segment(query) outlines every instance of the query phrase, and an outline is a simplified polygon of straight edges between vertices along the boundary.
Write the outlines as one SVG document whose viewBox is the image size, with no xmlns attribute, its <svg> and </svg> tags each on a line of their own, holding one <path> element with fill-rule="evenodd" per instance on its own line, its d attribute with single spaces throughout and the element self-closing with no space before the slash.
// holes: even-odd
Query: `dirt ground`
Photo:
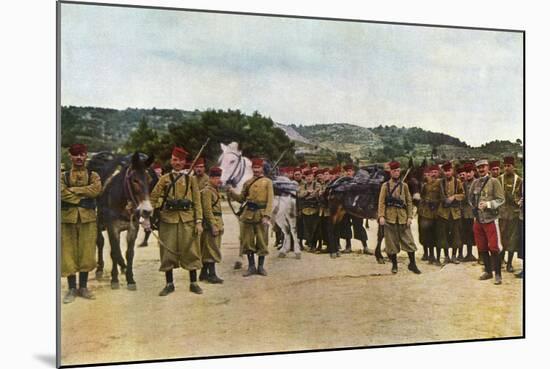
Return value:
<svg viewBox="0 0 550 369">
<path fill-rule="evenodd" d="M 61 307 L 62 365 L 91 363 L 144 360 L 316 349 L 518 336 L 522 334 L 522 281 L 503 271 L 503 284 L 497 287 L 490 281 L 478 281 L 481 268 L 476 262 L 438 267 L 417 260 L 422 275 L 415 275 L 407 270 L 407 254 L 399 254 L 399 274 L 391 275 L 391 264 L 378 265 L 373 256 L 362 255 L 359 241 L 353 241 L 354 252 L 333 260 L 326 254 L 304 253 L 301 260 L 296 260 L 292 254 L 285 258 L 278 258 L 276 249 L 271 246 L 265 265 L 270 276 L 242 277 L 242 270 L 233 270 L 233 264 L 238 258 L 238 224 L 236 218 L 226 209 L 224 216 L 226 231 L 223 241 L 223 262 L 218 265 L 219 274 L 225 281 L 223 285 L 201 284 L 204 295 L 191 294 L 188 289 L 188 273 L 180 269 L 175 271 L 176 292 L 166 297 L 159 297 L 158 293 L 164 285 L 164 274 L 159 271 L 159 251 L 156 239 L 152 235 L 147 248 L 136 248 L 135 277 L 138 287 L 137 291 L 128 291 L 122 282 L 121 290 L 110 290 L 110 269 L 109 246 L 105 250 L 107 267 L 104 279 L 96 281 L 91 273 L 90 287 L 97 297 L 92 302 L 78 297 L 74 303 Z M 370 248 L 374 248 L 376 240 L 376 224 L 368 230 Z M 68 287 L 63 279 L 62 296 Z M 520 261 L 514 261 L 514 267 L 521 268 Z M 417 230 L 414 224 L 413 233 L 417 239 Z"/>
</svg>

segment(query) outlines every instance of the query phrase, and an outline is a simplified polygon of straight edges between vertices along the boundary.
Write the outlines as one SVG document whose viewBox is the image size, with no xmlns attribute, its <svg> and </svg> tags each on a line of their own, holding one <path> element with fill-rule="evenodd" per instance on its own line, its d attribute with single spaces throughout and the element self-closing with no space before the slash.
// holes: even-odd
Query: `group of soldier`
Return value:
<svg viewBox="0 0 550 369">
<path fill-rule="evenodd" d="M 501 264 L 507 254 L 506 272 L 514 272 L 512 265 L 515 252 L 523 259 L 523 180 L 516 172 L 514 157 L 508 156 L 503 159 L 504 173 L 501 173 L 501 161 L 480 160 L 467 162 L 455 167 L 450 161 L 425 167 L 418 200 L 413 200 L 407 184 L 401 178 L 400 162 L 393 161 L 385 164 L 387 182 L 382 185 L 378 201 L 378 223 L 383 229 L 386 252 L 392 263 L 392 272 L 397 274 L 398 266 L 396 255 L 401 251 L 407 252 L 409 259 L 408 269 L 420 275 L 415 259 L 416 246 L 410 230 L 416 207 L 418 216 L 419 242 L 423 248 L 422 260 L 437 266 L 467 262 L 478 261 L 473 253 L 474 244 L 478 248 L 479 262 L 485 266 L 480 280 L 492 279 L 494 271 L 495 284 L 502 284 Z M 326 251 L 333 258 L 340 256 L 340 239 L 347 241 L 343 253 L 351 252 L 351 235 L 362 242 L 364 254 L 372 254 L 367 245 L 367 235 L 362 218 L 348 215 L 337 225 L 332 225 L 327 200 L 329 185 L 342 176 L 354 177 L 354 166 L 319 168 L 317 163 L 312 163 L 308 166 L 282 168 L 283 174 L 299 183 L 300 187 L 297 198 L 298 210 L 297 222 L 299 247 L 318 253 L 323 252 L 322 245 L 327 245 Z M 523 269 L 515 277 L 523 277 Z M 444 259 L 441 263 L 441 250 L 444 254 Z M 278 255 L 284 257 L 286 253 Z"/>
<path fill-rule="evenodd" d="M 494 271 L 496 285 L 502 282 L 500 268 L 501 260 L 500 243 L 508 253 L 507 271 L 512 272 L 512 260 L 515 250 L 522 254 L 522 180 L 515 172 L 513 158 L 507 156 L 504 160 L 504 174 L 496 173 L 486 160 L 466 164 L 455 172 L 451 162 L 426 168 L 418 206 L 419 239 L 424 249 L 423 260 L 439 266 L 441 249 L 445 255 L 444 263 L 457 263 L 461 260 L 473 262 L 472 246 L 477 245 L 485 270 L 480 279 L 491 279 Z M 150 193 L 150 202 L 157 210 L 156 214 L 160 252 L 160 271 L 165 273 L 166 284 L 158 295 L 165 296 L 175 291 L 173 269 L 181 267 L 189 272 L 190 291 L 197 294 L 204 293 L 197 281 L 220 284 L 224 281 L 217 275 L 215 266 L 222 260 L 221 246 L 224 229 L 220 191 L 222 168 L 210 167 L 207 176 L 204 160 L 199 158 L 190 169 L 189 154 L 183 147 L 174 147 L 170 161 L 171 171 L 162 175 L 160 164 L 152 167 L 160 176 Z M 68 280 L 68 290 L 63 301 L 70 304 L 78 296 L 88 299 L 95 298 L 87 287 L 88 273 L 96 267 L 95 255 L 97 224 L 95 199 L 103 192 L 99 174 L 86 169 L 87 147 L 82 144 L 73 144 L 68 148 L 72 167 L 61 174 L 61 274 Z M 333 224 L 327 200 L 328 186 L 341 176 L 355 176 L 354 166 L 320 168 L 315 162 L 306 166 L 291 168 L 281 168 L 281 172 L 299 183 L 297 228 L 299 233 L 293 247 L 299 259 L 302 247 L 314 252 L 323 252 L 323 245 L 332 259 L 340 256 L 340 238 L 347 240 L 343 253 L 351 253 L 351 237 L 361 241 L 364 253 L 372 254 L 367 245 L 367 235 L 363 219 L 348 215 L 337 225 Z M 264 161 L 256 157 L 252 162 L 253 177 L 246 182 L 240 195 L 229 189 L 227 197 L 242 204 L 239 212 L 240 236 L 240 255 L 246 255 L 249 263 L 243 277 L 255 275 L 266 276 L 265 257 L 268 253 L 268 233 L 273 207 L 274 194 L 272 181 L 264 173 Z M 388 180 L 382 185 L 379 198 L 378 223 L 384 230 L 386 252 L 392 263 L 392 273 L 398 273 L 397 254 L 402 250 L 409 254 L 409 271 L 420 275 L 415 259 L 416 246 L 410 228 L 414 215 L 413 200 L 407 184 L 402 181 L 400 163 L 393 161 L 386 164 Z M 147 245 L 147 238 L 151 231 L 151 222 L 144 222 L 146 237 L 142 246 Z M 468 247 L 466 256 L 462 254 L 463 243 Z"/>
</svg>

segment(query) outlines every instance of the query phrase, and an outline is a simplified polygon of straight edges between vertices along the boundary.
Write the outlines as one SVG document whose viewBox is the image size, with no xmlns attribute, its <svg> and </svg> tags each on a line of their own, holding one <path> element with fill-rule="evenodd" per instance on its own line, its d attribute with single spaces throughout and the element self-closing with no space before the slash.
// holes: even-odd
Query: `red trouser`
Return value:
<svg viewBox="0 0 550 369">
<path fill-rule="evenodd" d="M 484 252 L 489 251 L 498 253 L 500 251 L 498 243 L 498 237 L 497 228 L 495 222 L 487 223 L 480 223 L 475 221 L 473 225 L 473 229 L 475 242 L 479 252 Z"/>
</svg>

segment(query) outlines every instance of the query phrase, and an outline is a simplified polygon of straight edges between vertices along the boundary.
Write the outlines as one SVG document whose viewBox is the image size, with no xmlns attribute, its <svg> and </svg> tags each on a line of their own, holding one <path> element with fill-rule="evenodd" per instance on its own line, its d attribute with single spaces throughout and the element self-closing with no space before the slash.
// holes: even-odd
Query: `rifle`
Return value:
<svg viewBox="0 0 550 369">
<path fill-rule="evenodd" d="M 285 149 L 278 159 L 267 174 L 266 176 L 269 177 L 274 170 L 278 165 L 288 150 L 288 149 L 289 148 Z"/>
<path fill-rule="evenodd" d="M 153 213 L 152 220 L 152 226 L 157 229 L 159 228 L 160 212 L 164 207 L 166 203 L 168 195 L 171 189 L 175 185 L 173 181 L 165 191 L 162 203 L 160 207 L 156 209 Z M 210 140 L 209 136 L 205 142 L 202 146 L 192 162 L 188 173 L 190 176 L 198 159 L 207 145 Z M 176 181 L 182 176 L 176 177 Z"/>
<path fill-rule="evenodd" d="M 197 161 L 210 140 L 210 138 L 208 137 L 202 146 L 192 162 L 188 173 L 191 175 L 192 171 L 193 171 Z"/>
</svg>

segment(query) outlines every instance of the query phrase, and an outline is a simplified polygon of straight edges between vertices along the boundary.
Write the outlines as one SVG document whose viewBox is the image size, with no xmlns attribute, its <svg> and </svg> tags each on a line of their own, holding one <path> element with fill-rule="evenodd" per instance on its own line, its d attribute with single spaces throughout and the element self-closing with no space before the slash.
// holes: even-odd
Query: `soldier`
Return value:
<svg viewBox="0 0 550 369">
<path fill-rule="evenodd" d="M 420 194 L 421 198 L 418 210 L 419 240 L 427 252 L 429 264 L 441 265 L 440 260 L 440 248 L 437 241 L 437 212 L 441 199 L 440 185 L 436 177 L 439 170 L 438 165 L 427 166 L 426 180 L 422 185 Z M 437 246 L 437 258 L 434 252 Z"/>
<path fill-rule="evenodd" d="M 522 260 L 524 260 L 524 217 L 523 194 L 522 196 L 519 201 L 520 212 L 518 217 L 519 219 L 519 226 L 518 226 L 520 237 L 518 237 L 518 258 Z M 514 275 L 518 278 L 523 278 L 524 276 L 524 268 L 522 268 L 522 270 Z M 522 192 L 523 193 L 523 189 Z"/>
<path fill-rule="evenodd" d="M 491 174 L 493 178 L 497 178 L 499 177 L 501 173 L 500 168 L 500 161 L 498 160 L 493 161 L 489 162 L 489 167 Z"/>
<path fill-rule="evenodd" d="M 221 184 L 221 180 L 222 168 L 214 167 L 209 169 L 209 182 L 201 191 L 201 201 L 203 213 L 203 219 L 204 231 L 201 235 L 201 251 L 203 267 L 199 280 L 204 280 L 214 284 L 220 284 L 224 281 L 216 275 L 215 264 L 221 262 L 221 242 L 224 229 L 224 225 L 222 216 L 221 199 L 218 190 Z"/>
<path fill-rule="evenodd" d="M 299 246 L 294 247 L 300 247 L 301 250 L 303 250 L 303 241 L 304 237 L 303 222 L 303 218 L 301 212 L 300 202 L 298 198 L 296 198 L 296 210 L 297 214 L 296 221 L 297 236 L 299 241 Z M 303 181 L 302 168 L 297 166 L 294 170 L 294 179 L 298 184 L 298 188 L 303 184 L 304 180 Z"/>
<path fill-rule="evenodd" d="M 512 265 L 513 257 L 519 242 L 519 220 L 520 210 L 519 201 L 522 197 L 521 191 L 522 187 L 522 178 L 515 173 L 515 162 L 514 157 L 504 157 L 504 173 L 498 178 L 504 190 L 505 198 L 505 203 L 499 209 L 499 218 L 498 222 L 503 249 L 501 258 L 504 259 L 504 253 L 508 252 L 506 271 L 511 273 L 514 272 Z"/>
<path fill-rule="evenodd" d="M 269 178 L 264 176 L 263 169 L 264 164 L 263 159 L 255 158 L 252 162 L 253 177 L 244 183 L 242 194 L 236 194 L 233 189 L 229 189 L 229 197 L 244 204 L 244 210 L 240 216 L 241 229 L 241 246 L 248 259 L 248 270 L 242 275 L 246 277 L 256 274 L 268 276 L 264 266 L 265 257 L 268 253 L 268 230 L 270 222 L 270 216 L 272 212 L 273 200 L 274 195 L 272 182 Z M 258 254 L 258 267 L 256 270 L 254 254 Z"/>
<path fill-rule="evenodd" d="M 304 171 L 305 181 L 299 189 L 297 197 L 300 203 L 301 213 L 303 222 L 304 238 L 311 251 L 314 252 L 317 240 L 317 232 L 320 220 L 319 215 L 319 194 L 322 186 L 315 180 L 313 172 L 309 169 Z"/>
<path fill-rule="evenodd" d="M 505 202 L 504 192 L 498 179 L 494 178 L 489 175 L 489 166 L 487 160 L 479 160 L 476 164 L 480 177 L 473 182 L 469 195 L 468 200 L 473 209 L 475 219 L 473 229 L 476 246 L 477 244 L 479 256 L 483 259 L 485 271 L 478 279 L 483 280 L 492 279 L 492 275 L 491 264 L 495 272 L 495 284 L 500 285 L 502 282 L 500 263 L 501 265 L 497 226 L 495 221 L 498 217 L 498 208 Z"/>
<path fill-rule="evenodd" d="M 203 189 L 209 182 L 209 178 L 207 174 L 204 172 L 206 171 L 204 158 L 200 157 L 202 158 L 198 158 L 193 169 L 195 177 L 196 177 L 198 185 L 199 185 L 199 190 Z"/>
<path fill-rule="evenodd" d="M 461 203 L 461 237 L 462 245 L 460 248 L 460 252 L 465 243 L 467 252 L 465 257 L 462 260 L 466 262 L 477 261 L 473 254 L 472 250 L 475 243 L 473 231 L 474 216 L 473 209 L 469 203 L 468 200 L 472 185 L 475 178 L 475 166 L 471 163 L 466 163 L 464 166 L 464 175 L 465 179 L 462 184 L 465 198 Z"/>
<path fill-rule="evenodd" d="M 320 230 L 322 234 L 322 238 L 327 244 L 327 250 L 331 258 L 336 258 L 338 253 L 334 231 L 334 226 L 332 222 L 330 211 L 328 204 L 328 187 L 338 173 L 338 170 L 332 169 L 325 172 L 324 177 L 324 182 L 321 186 L 320 195 L 320 206 L 319 210 L 320 220 Z"/>
<path fill-rule="evenodd" d="M 415 256 L 416 246 L 413 239 L 410 227 L 413 216 L 413 206 L 412 199 L 407 184 L 399 180 L 401 171 L 399 162 L 393 161 L 389 165 L 391 179 L 382 185 L 379 197 L 378 218 L 379 224 L 384 227 L 384 232 L 386 248 L 386 252 L 392 262 L 392 273 L 398 273 L 397 255 L 401 250 L 406 251 L 409 257 L 409 261 L 408 269 L 416 274 L 422 273 L 417 267 L 415 260 Z"/>
<path fill-rule="evenodd" d="M 368 255 L 372 255 L 374 253 L 368 249 L 367 244 L 368 236 L 365 228 L 363 224 L 363 218 L 358 217 L 349 215 L 349 221 L 351 222 L 351 226 L 353 230 L 353 238 L 360 241 L 362 244 L 363 249 L 363 253 Z M 349 164 L 343 167 L 348 177 L 355 177 L 355 170 L 353 164 Z M 346 252 L 351 252 L 351 240 L 346 238 Z"/>
<path fill-rule="evenodd" d="M 95 198 L 100 194 L 102 187 L 99 175 L 85 167 L 87 155 L 87 147 L 83 144 L 74 144 L 69 147 L 69 154 L 72 165 L 71 169 L 62 173 L 60 186 L 61 194 L 61 277 L 67 277 L 69 289 L 63 300 L 64 303 L 72 303 L 77 295 L 87 299 L 95 299 L 94 295 L 87 289 L 88 273 L 96 267 L 96 239 L 97 235 L 96 212 L 96 205 Z M 76 273 L 79 273 L 79 288 L 77 291 L 76 278 Z"/>
<path fill-rule="evenodd" d="M 162 176 L 152 191 L 150 198 L 152 205 L 160 209 L 159 237 L 161 266 L 159 270 L 165 273 L 166 285 L 158 295 L 165 296 L 175 291 L 173 276 L 173 269 L 180 267 L 189 271 L 190 281 L 190 291 L 197 294 L 202 294 L 202 288 L 198 285 L 196 270 L 202 267 L 200 244 L 200 237 L 203 230 L 202 223 L 203 218 L 199 187 L 195 176 L 190 176 L 185 169 L 187 160 L 188 152 L 180 147 L 174 147 L 170 163 L 173 171 Z"/>
<path fill-rule="evenodd" d="M 162 170 L 163 172 L 162 165 L 158 162 L 156 162 L 151 165 L 151 170 L 156 174 L 157 178 L 157 179 L 150 184 L 150 188 L 153 188 L 155 184 L 159 181 L 158 180 L 162 175 Z M 142 242 L 137 246 L 140 247 L 147 247 L 148 245 L 148 239 L 149 239 L 152 232 L 152 230 L 150 229 L 145 229 L 144 232 L 144 238 Z"/>
<path fill-rule="evenodd" d="M 460 203 L 464 198 L 464 193 L 462 184 L 458 179 L 453 176 L 453 168 L 451 162 L 446 162 L 442 167 L 444 175 L 439 181 L 441 196 L 441 200 L 437 214 L 438 243 L 445 252 L 445 264 L 451 263 L 458 264 L 457 254 L 459 246 L 463 243 L 460 238 L 460 223 L 461 216 Z M 449 249 L 452 249 L 452 258 L 450 258 Z"/>
</svg>

